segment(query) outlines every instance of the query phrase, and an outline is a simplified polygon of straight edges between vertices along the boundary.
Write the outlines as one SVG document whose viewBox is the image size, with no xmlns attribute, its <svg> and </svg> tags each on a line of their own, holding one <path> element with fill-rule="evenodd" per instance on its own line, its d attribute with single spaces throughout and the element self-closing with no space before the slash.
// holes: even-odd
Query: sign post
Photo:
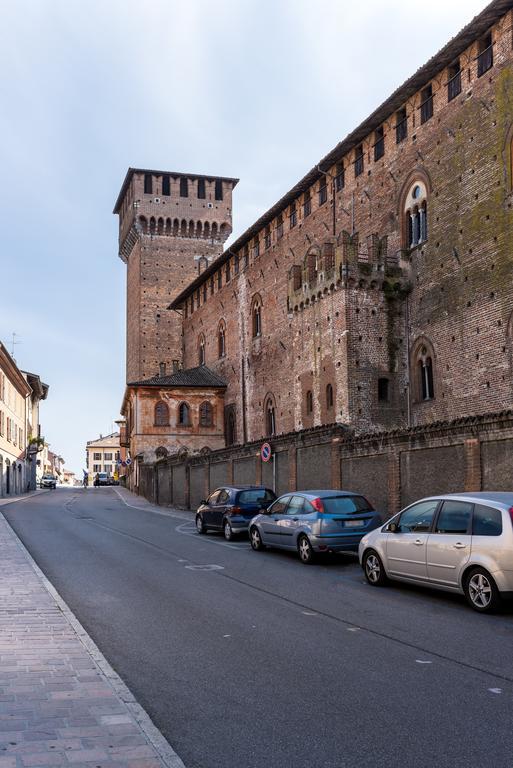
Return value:
<svg viewBox="0 0 513 768">
<path fill-rule="evenodd" d="M 266 442 L 261 445 L 261 458 L 263 462 L 268 463 L 272 456 L 273 478 L 273 491 L 276 492 L 276 466 L 275 455 L 272 451 L 270 444 Z"/>
</svg>

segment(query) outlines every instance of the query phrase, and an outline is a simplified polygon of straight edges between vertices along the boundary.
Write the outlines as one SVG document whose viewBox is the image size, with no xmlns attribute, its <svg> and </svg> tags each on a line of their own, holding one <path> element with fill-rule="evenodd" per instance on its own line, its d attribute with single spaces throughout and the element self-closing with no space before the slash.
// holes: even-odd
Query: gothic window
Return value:
<svg viewBox="0 0 513 768">
<path fill-rule="evenodd" d="M 211 403 L 205 400 L 200 406 L 200 426 L 204 427 L 208 427 L 212 426 L 213 422 L 213 409 Z"/>
<path fill-rule="evenodd" d="M 262 334 L 262 302 L 260 296 L 257 294 L 253 299 L 251 304 L 252 324 L 252 334 L 253 338 L 260 337 Z"/>
<path fill-rule="evenodd" d="M 152 194 L 152 175 L 150 174 L 145 174 L 144 177 L 144 193 L 147 194 Z"/>
<path fill-rule="evenodd" d="M 225 435 L 227 447 L 236 443 L 236 424 L 235 407 L 232 405 L 230 405 L 225 407 Z"/>
<path fill-rule="evenodd" d="M 180 197 L 188 197 L 188 179 L 181 176 L 180 181 Z"/>
<path fill-rule="evenodd" d="M 216 222 L 214 222 L 212 223 L 211 232 L 211 237 L 214 239 L 216 239 L 218 235 L 218 226 Z"/>
<path fill-rule="evenodd" d="M 223 187 L 222 182 L 220 179 L 216 179 L 215 184 L 215 199 L 218 200 L 223 200 Z"/>
<path fill-rule="evenodd" d="M 404 229 L 406 237 L 405 247 L 411 249 L 427 241 L 428 237 L 427 206 L 427 194 L 426 185 L 421 181 L 415 181 L 412 185 L 406 197 L 404 214 L 405 218 L 405 225 Z"/>
<path fill-rule="evenodd" d="M 408 129 L 407 128 L 407 115 L 406 108 L 402 108 L 396 112 L 396 122 L 395 126 L 396 136 L 396 143 L 399 144 L 407 138 Z"/>
<path fill-rule="evenodd" d="M 264 413 L 266 432 L 266 436 L 272 436 L 276 434 L 276 410 L 274 396 L 270 393 L 266 398 L 264 405 Z"/>
<path fill-rule="evenodd" d="M 292 278 L 293 291 L 297 291 L 300 290 L 302 286 L 302 271 L 300 265 L 293 265 L 289 274 Z"/>
<path fill-rule="evenodd" d="M 155 426 L 165 426 L 169 425 L 169 410 L 167 405 L 164 401 L 159 401 L 155 406 L 155 411 L 154 415 L 155 419 Z"/>
<path fill-rule="evenodd" d="M 205 180 L 203 179 L 198 179 L 197 188 L 197 197 L 200 199 L 205 199 L 206 195 L 205 184 Z"/>
<path fill-rule="evenodd" d="M 190 409 L 188 404 L 184 402 L 179 404 L 178 413 L 178 424 L 181 426 L 190 426 Z"/>
<path fill-rule="evenodd" d="M 333 387 L 331 383 L 329 383 L 326 387 L 326 406 L 327 410 L 331 410 L 332 409 L 334 404 L 334 400 Z"/>
<path fill-rule="evenodd" d="M 165 196 L 169 196 L 170 194 L 170 179 L 169 175 L 163 175 L 162 180 L 162 195 Z"/>
<path fill-rule="evenodd" d="M 142 216 L 139 217 L 139 222 L 141 229 L 142 233 L 145 234 L 148 232 L 148 223 L 146 217 Z"/>
<path fill-rule="evenodd" d="M 385 147 L 384 142 L 384 129 L 382 125 L 381 127 L 377 128 L 374 135 L 374 161 L 377 161 L 384 156 Z"/>
<path fill-rule="evenodd" d="M 205 338 L 203 334 L 201 334 L 199 338 L 198 347 L 198 361 L 200 366 L 206 365 L 205 364 Z"/>
<path fill-rule="evenodd" d="M 311 390 L 306 391 L 306 412 L 308 415 L 312 414 L 313 410 L 313 395 Z"/>
<path fill-rule="evenodd" d="M 154 217 L 151 217 L 150 220 L 150 233 L 153 234 L 155 233 L 156 229 L 156 221 Z"/>
<path fill-rule="evenodd" d="M 414 379 L 414 392 L 417 402 L 428 401 L 435 398 L 434 381 L 434 353 L 431 343 L 424 338 L 419 341 L 414 349 L 412 364 L 412 372 Z"/>
<path fill-rule="evenodd" d="M 433 95 L 432 88 L 431 84 L 424 88 L 421 92 L 421 101 L 420 108 L 421 124 L 427 122 L 433 115 Z"/>
<path fill-rule="evenodd" d="M 361 143 L 355 150 L 354 163 L 354 167 L 355 177 L 357 177 L 363 173 L 364 167 L 364 157 L 363 146 Z"/>
<path fill-rule="evenodd" d="M 226 328 L 225 324 L 223 320 L 221 320 L 218 327 L 218 357 L 221 358 L 225 357 L 226 353 Z"/>
</svg>

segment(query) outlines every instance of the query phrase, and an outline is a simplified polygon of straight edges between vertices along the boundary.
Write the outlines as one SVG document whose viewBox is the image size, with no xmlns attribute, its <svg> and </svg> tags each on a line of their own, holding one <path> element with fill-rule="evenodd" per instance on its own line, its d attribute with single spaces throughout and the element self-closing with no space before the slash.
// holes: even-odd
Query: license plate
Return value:
<svg viewBox="0 0 513 768">
<path fill-rule="evenodd" d="M 345 522 L 345 527 L 361 527 L 364 523 L 364 521 L 360 520 L 348 520 L 346 521 Z"/>
</svg>

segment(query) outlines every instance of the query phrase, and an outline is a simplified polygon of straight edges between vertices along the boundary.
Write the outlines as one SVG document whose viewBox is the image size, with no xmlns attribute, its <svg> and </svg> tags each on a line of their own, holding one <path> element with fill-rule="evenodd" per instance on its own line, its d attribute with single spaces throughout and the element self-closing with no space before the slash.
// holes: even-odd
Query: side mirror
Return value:
<svg viewBox="0 0 513 768">
<path fill-rule="evenodd" d="M 259 510 L 258 514 L 268 514 L 268 508 L 265 507 L 261 507 Z"/>
<path fill-rule="evenodd" d="M 207 503 L 207 501 L 203 499 L 203 500 L 200 501 L 200 505 L 206 505 Z"/>
<path fill-rule="evenodd" d="M 399 531 L 399 526 L 394 522 L 393 522 L 389 524 L 387 529 L 389 532 L 396 533 Z"/>
</svg>

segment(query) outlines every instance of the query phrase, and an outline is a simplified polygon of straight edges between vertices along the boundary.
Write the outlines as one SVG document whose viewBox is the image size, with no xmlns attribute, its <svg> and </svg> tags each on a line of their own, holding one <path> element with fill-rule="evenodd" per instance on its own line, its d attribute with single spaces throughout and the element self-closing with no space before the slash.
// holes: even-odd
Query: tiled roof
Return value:
<svg viewBox="0 0 513 768">
<path fill-rule="evenodd" d="M 226 387 L 227 383 L 211 370 L 205 366 L 199 366 L 194 368 L 179 370 L 172 374 L 163 376 L 155 376 L 148 379 L 134 382 L 129 382 L 126 386 L 145 386 L 168 387 L 199 387 L 222 388 Z"/>
</svg>

